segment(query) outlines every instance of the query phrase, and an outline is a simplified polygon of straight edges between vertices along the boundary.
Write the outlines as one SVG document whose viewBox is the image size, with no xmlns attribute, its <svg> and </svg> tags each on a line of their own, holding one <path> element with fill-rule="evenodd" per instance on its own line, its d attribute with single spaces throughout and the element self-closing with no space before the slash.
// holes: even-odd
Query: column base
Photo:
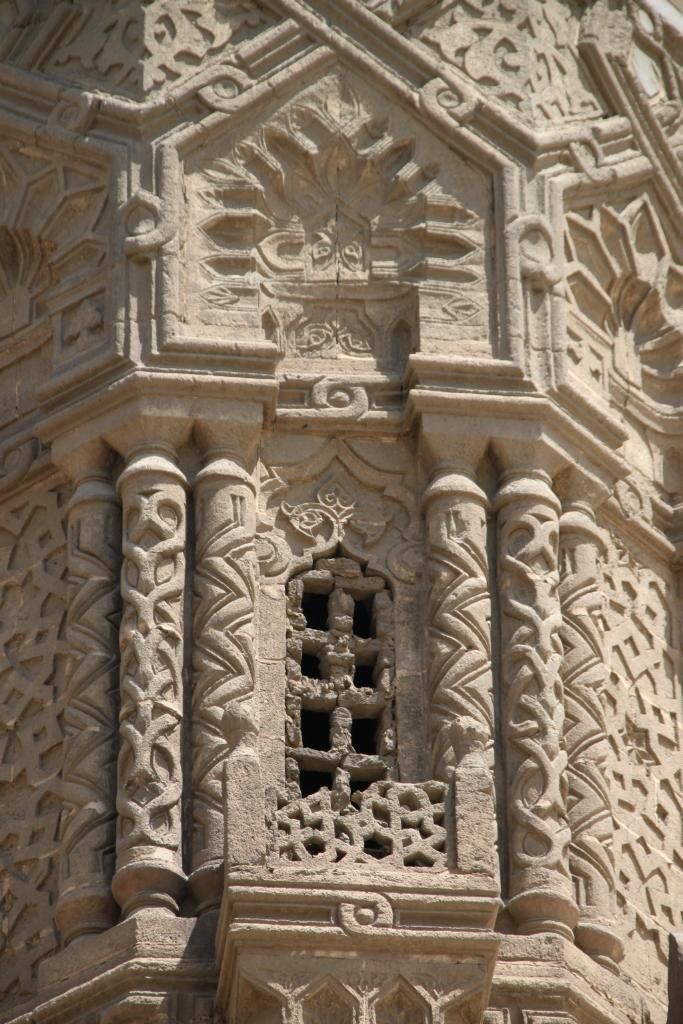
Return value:
<svg viewBox="0 0 683 1024">
<path fill-rule="evenodd" d="M 542 933 L 555 933 L 574 943 L 574 929 L 578 920 L 578 909 L 573 900 L 546 890 L 530 890 L 512 898 L 509 902 L 508 909 L 517 926 L 517 932 L 522 935 L 528 935 Z"/>
<path fill-rule="evenodd" d="M 115 900 L 121 908 L 122 916 L 126 918 L 142 910 L 151 909 L 177 916 L 186 885 L 186 876 L 180 871 L 172 867 L 150 862 L 142 861 L 123 866 L 116 872 L 112 885 L 112 892 Z"/>
</svg>

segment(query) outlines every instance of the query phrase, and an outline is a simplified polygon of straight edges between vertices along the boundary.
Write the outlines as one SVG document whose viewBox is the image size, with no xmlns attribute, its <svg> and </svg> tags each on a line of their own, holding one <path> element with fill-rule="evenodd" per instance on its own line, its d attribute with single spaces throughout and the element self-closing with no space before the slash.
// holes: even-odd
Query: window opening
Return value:
<svg viewBox="0 0 683 1024">
<path fill-rule="evenodd" d="M 327 713 L 301 709 L 301 730 L 303 747 L 323 751 L 330 750 L 330 719 Z"/>
<path fill-rule="evenodd" d="M 326 630 L 328 619 L 328 595 L 323 593 L 319 593 L 308 591 L 304 591 L 302 598 L 301 605 L 302 611 L 308 628 L 320 631 Z"/>
<path fill-rule="evenodd" d="M 340 806 L 374 782 L 396 778 L 393 706 L 394 671 L 392 598 L 385 579 L 365 574 L 360 564 L 349 558 L 318 559 L 312 568 L 288 583 L 287 714 L 291 723 L 286 750 L 289 784 L 305 798 L 327 788 L 334 803 Z M 372 857 L 388 856 L 381 847 Z"/>
</svg>

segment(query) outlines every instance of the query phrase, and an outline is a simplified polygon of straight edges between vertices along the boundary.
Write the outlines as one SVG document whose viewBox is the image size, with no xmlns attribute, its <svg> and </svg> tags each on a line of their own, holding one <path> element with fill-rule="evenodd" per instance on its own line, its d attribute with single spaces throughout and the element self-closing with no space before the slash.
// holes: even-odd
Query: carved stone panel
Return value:
<svg viewBox="0 0 683 1024">
<path fill-rule="evenodd" d="M 101 356 L 110 345 L 104 326 L 108 310 L 107 270 L 109 263 L 108 186 L 103 169 L 81 159 L 69 158 L 46 147 L 5 137 L 0 147 L 0 343 L 12 341 L 12 361 L 25 356 L 51 336 L 53 344 L 52 363 L 57 374 Z M 47 383 L 47 361 L 44 355 L 36 380 L 22 374 L 17 393 L 24 408 L 38 385 Z"/>
<path fill-rule="evenodd" d="M 53 922 L 53 906 L 57 890 L 62 742 L 61 713 L 65 672 L 66 540 L 64 530 L 65 506 L 68 495 L 63 490 L 38 490 L 4 503 L 0 511 L 0 804 L 0 1000 L 4 1009 L 34 993 L 38 964 L 55 950 L 58 941 Z"/>
<path fill-rule="evenodd" d="M 399 375 L 411 350 L 443 348 L 462 355 L 489 353 L 489 254 L 486 239 L 492 216 L 490 180 L 485 173 L 467 174 L 464 162 L 354 73 L 334 70 L 312 85 L 306 81 L 277 110 L 270 105 L 257 129 L 239 137 L 219 137 L 186 160 L 188 230 L 180 257 L 186 273 L 181 291 L 186 297 L 183 318 L 197 335 L 218 339 L 228 330 L 233 340 L 273 340 L 285 367 L 291 371 L 309 365 L 325 373 L 335 369 L 344 375 L 378 370 Z"/>
<path fill-rule="evenodd" d="M 603 695 L 610 752 L 607 763 L 610 798 L 615 818 L 614 847 L 617 905 L 616 925 L 626 950 L 621 970 L 636 981 L 657 1009 L 652 1013 L 659 1019 L 665 1018 L 668 932 L 682 929 L 683 921 L 683 864 L 681 860 L 681 822 L 683 818 L 683 746 L 680 717 L 680 627 L 676 624 L 673 582 L 666 572 L 649 565 L 617 535 L 611 536 L 601 589 L 605 595 L 604 620 L 609 680 Z"/>
<path fill-rule="evenodd" d="M 605 394 L 613 377 L 638 385 L 655 398 L 666 398 L 683 361 L 683 255 L 676 232 L 661 214 L 649 189 L 607 203 L 599 202 L 567 213 L 566 230 L 568 297 L 570 301 L 569 348 L 570 366 L 589 386 Z"/>
<path fill-rule="evenodd" d="M 24 66 L 32 66 L 53 77 L 92 88 L 101 88 L 136 100 L 159 93 L 194 76 L 204 62 L 229 57 L 238 45 L 271 25 L 275 20 L 261 5 L 248 0 L 219 0 L 209 5 L 201 0 L 179 3 L 175 0 L 156 0 L 143 4 L 133 0 L 101 0 L 96 7 L 86 1 L 62 6 L 61 10 L 50 12 L 50 6 L 30 1 L 16 6 L 12 2 L 3 4 L 0 14 L 4 37 L 0 46 L 2 59 Z"/>
</svg>

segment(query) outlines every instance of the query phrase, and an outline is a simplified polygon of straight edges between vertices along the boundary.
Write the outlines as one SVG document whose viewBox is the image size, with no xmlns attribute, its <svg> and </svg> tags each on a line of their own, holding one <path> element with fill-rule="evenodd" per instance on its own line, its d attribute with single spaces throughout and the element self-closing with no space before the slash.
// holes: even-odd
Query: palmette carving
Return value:
<svg viewBox="0 0 683 1024">
<path fill-rule="evenodd" d="M 123 519 L 123 564 L 121 582 L 123 613 L 120 635 L 121 653 L 121 701 L 117 807 L 118 811 L 117 860 L 114 894 L 125 913 L 143 904 L 174 908 L 182 888 L 181 843 L 181 805 L 182 783 L 181 746 L 183 640 L 182 629 L 185 556 L 185 481 L 171 457 L 162 445 L 132 454 L 119 481 Z"/>
<path fill-rule="evenodd" d="M 117 623 L 120 604 L 118 582 L 121 534 L 120 517 L 115 490 L 106 475 L 94 472 L 81 481 L 68 506 L 68 576 L 69 588 L 66 639 L 70 654 L 65 713 L 66 742 L 62 777 L 65 808 L 60 837 L 59 899 L 55 916 L 65 943 L 82 934 L 101 931 L 113 924 L 117 913 L 111 894 L 115 837 L 117 683 Z"/>
<path fill-rule="evenodd" d="M 502 610 L 503 715 L 508 796 L 511 903 L 509 907 L 523 932 L 556 931 L 571 939 L 577 913 L 572 897 L 568 860 L 570 833 L 567 818 L 567 760 L 563 742 L 564 718 L 562 676 L 561 614 L 558 591 L 558 531 L 559 503 L 543 470 L 509 473 L 497 498 L 499 514 L 499 570 Z"/>
<path fill-rule="evenodd" d="M 197 541 L 196 552 L 192 706 L 193 864 L 193 884 L 201 901 L 220 902 L 224 831 L 223 780 L 229 749 L 224 733 L 224 711 L 230 703 L 253 692 L 255 675 L 253 618 L 254 614 L 256 557 L 254 550 L 255 512 L 255 487 L 250 477 L 234 457 L 219 455 L 208 462 L 198 476 L 196 487 Z"/>
<path fill-rule="evenodd" d="M 606 683 L 606 665 L 601 632 L 596 619 L 602 600 L 598 587 L 598 557 L 602 542 L 589 507 L 575 504 L 563 514 L 560 524 L 560 544 L 561 564 L 560 595 L 563 617 L 561 635 L 564 650 L 563 677 L 566 712 L 565 733 L 568 760 L 570 845 L 569 867 L 576 884 L 580 917 L 576 929 L 576 943 L 600 962 L 612 967 L 623 957 L 623 948 L 613 931 L 615 877 L 612 848 L 613 826 L 605 766 L 609 752 L 601 695 Z"/>
<path fill-rule="evenodd" d="M 431 485 L 426 496 L 429 545 L 429 661 L 431 701 L 430 726 L 432 775 L 444 780 L 458 757 L 453 745 L 452 725 L 464 718 L 475 721 L 490 750 L 493 740 L 493 721 L 490 631 L 490 603 L 486 543 L 486 497 L 474 481 L 464 474 L 448 472 L 441 475 Z"/>
</svg>

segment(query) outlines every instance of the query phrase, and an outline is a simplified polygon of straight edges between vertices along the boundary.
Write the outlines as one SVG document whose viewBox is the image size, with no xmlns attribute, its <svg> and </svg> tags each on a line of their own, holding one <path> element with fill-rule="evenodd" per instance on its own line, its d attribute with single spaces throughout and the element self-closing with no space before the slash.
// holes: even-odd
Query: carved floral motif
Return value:
<svg viewBox="0 0 683 1024">
<path fill-rule="evenodd" d="M 484 223 L 489 210 L 486 192 L 463 174 L 444 173 L 433 157 L 434 141 L 427 148 L 422 129 L 413 136 L 388 108 L 346 73 L 334 72 L 290 101 L 258 129 L 209 162 L 191 166 L 192 218 L 199 225 L 187 259 L 197 317 L 206 325 L 233 325 L 234 330 L 263 327 L 287 358 L 354 358 L 385 368 L 404 363 L 411 346 L 396 340 L 413 331 L 416 298 L 410 288 L 421 290 L 425 321 L 448 322 L 450 332 L 470 334 L 486 324 Z"/>
<path fill-rule="evenodd" d="M 569 256 L 567 267 L 568 297 L 572 306 L 583 322 L 587 320 L 598 337 L 576 342 L 570 347 L 570 354 L 584 377 L 606 388 L 605 372 L 591 371 L 596 360 L 601 359 L 628 379 L 640 382 L 649 390 L 666 381 L 680 366 L 683 359 L 683 265 L 672 248 L 667 231 L 650 196 L 646 194 L 620 204 L 595 206 L 567 214 L 566 242 Z"/>
</svg>

